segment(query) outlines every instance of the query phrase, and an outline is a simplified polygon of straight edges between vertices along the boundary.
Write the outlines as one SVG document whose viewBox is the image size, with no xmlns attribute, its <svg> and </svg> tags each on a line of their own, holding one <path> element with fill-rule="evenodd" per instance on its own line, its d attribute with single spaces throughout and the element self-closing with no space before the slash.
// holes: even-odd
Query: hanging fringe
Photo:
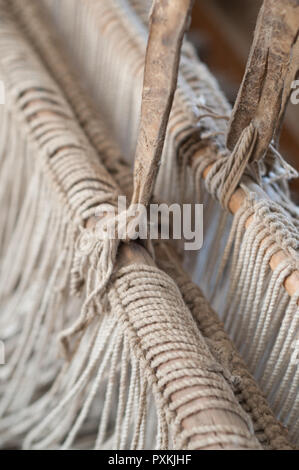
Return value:
<svg viewBox="0 0 299 470">
<path fill-rule="evenodd" d="M 108 201 L 115 203 L 115 184 L 107 173 L 102 174 L 95 155 L 87 150 L 88 141 L 76 123 L 70 110 L 55 83 L 49 76 L 16 28 L 15 24 L 7 9 L 1 3 L 1 49 L 0 72 L 7 86 L 7 103 L 3 110 L 7 129 L 2 136 L 7 147 L 3 148 L 1 171 L 4 178 L 9 168 L 11 175 L 3 181 L 8 185 L 4 202 L 7 218 L 3 223 L 1 252 L 2 260 L 0 273 L 2 314 L 0 320 L 1 336 L 6 346 L 6 365 L 1 367 L 0 406 L 0 416 L 19 416 L 45 388 L 51 386 L 62 364 L 57 359 L 57 334 L 71 323 L 81 307 L 69 297 L 69 285 L 75 247 L 80 227 L 100 203 Z M 22 175 L 12 169 L 15 163 Z M 89 156 L 82 160 L 84 154 Z"/>
</svg>

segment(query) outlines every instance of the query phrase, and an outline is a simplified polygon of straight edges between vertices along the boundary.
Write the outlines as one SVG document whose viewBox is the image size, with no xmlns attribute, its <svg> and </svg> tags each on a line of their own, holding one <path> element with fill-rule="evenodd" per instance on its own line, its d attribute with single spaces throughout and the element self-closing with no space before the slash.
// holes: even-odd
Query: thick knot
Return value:
<svg viewBox="0 0 299 470">
<path fill-rule="evenodd" d="M 68 328 L 61 333 L 60 338 L 63 348 L 63 353 L 65 357 L 70 357 L 70 344 L 73 337 L 78 334 L 82 333 L 88 324 L 93 320 L 96 311 L 101 311 L 101 303 L 106 296 L 107 292 L 107 287 L 113 274 L 118 251 L 121 241 L 125 242 L 136 239 L 142 231 L 140 227 L 145 225 L 147 231 L 147 212 L 145 207 L 131 205 L 128 209 L 124 210 L 117 214 L 110 212 L 99 218 L 94 217 L 91 224 L 88 228 L 82 229 L 77 239 L 70 282 L 71 286 L 72 294 L 82 294 L 83 287 L 86 285 L 86 299 L 83 305 L 80 317 Z M 139 230 L 135 229 L 139 225 Z"/>
</svg>

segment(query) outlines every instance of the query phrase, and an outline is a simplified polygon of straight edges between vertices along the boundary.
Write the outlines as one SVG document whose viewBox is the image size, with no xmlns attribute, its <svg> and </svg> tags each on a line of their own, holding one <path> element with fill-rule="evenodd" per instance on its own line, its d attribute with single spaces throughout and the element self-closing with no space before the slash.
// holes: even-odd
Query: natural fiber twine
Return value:
<svg viewBox="0 0 299 470">
<path fill-rule="evenodd" d="M 298 306 L 296 293 L 291 297 L 285 294 L 282 283 L 287 276 L 298 268 L 298 209 L 289 199 L 286 181 L 294 173 L 271 147 L 265 160 L 248 166 L 240 183 L 246 195 L 245 202 L 233 219 L 219 207 L 223 177 L 223 170 L 230 156 L 225 147 L 227 120 L 220 117 L 230 116 L 230 109 L 215 80 L 204 65 L 198 60 L 190 44 L 186 41 L 183 48 L 178 86 L 171 115 L 154 197 L 170 202 L 187 201 L 204 202 L 204 245 L 197 257 L 185 255 L 185 260 L 193 276 L 225 324 L 226 329 L 239 348 L 250 370 L 265 390 L 269 401 L 282 421 L 291 427 L 296 442 L 298 430 L 295 417 L 298 411 L 298 370 L 296 359 L 298 355 Z M 65 2 L 64 14 L 51 2 L 47 9 L 48 14 L 52 15 L 81 77 L 98 107 L 105 116 L 110 130 L 129 161 L 133 159 L 138 126 L 143 66 L 147 35 L 148 2 L 136 2 L 132 0 L 94 1 L 90 0 L 73 8 L 69 2 Z M 287 260 L 286 265 L 281 264 L 273 273 L 268 266 L 271 255 L 283 252 Z M 203 185 L 201 176 L 210 164 L 214 165 Z M 75 34 L 82 48 L 73 48 Z M 87 49 L 92 51 L 88 60 L 83 51 Z M 117 53 L 119 44 L 123 44 L 122 53 Z M 252 222 L 247 228 L 247 219 L 252 216 Z M 276 360 L 275 373 L 271 373 Z M 92 44 L 98 44 L 93 50 Z"/>
<path fill-rule="evenodd" d="M 221 324 L 200 291 L 186 276 L 168 249 L 160 245 L 162 270 L 152 266 L 133 264 L 117 270 L 115 260 L 117 247 L 99 244 L 83 264 L 76 265 L 76 241 L 95 208 L 107 202 L 115 204 L 120 185 L 124 192 L 131 193 L 131 175 L 117 147 L 72 75 L 58 49 L 52 46 L 47 30 L 33 12 L 34 3 L 12 0 L 11 5 L 22 13 L 24 29 L 42 58 L 37 55 L 21 31 L 20 26 L 7 10 L 6 2 L 1 0 L 0 45 L 1 49 L 0 70 L 9 91 L 8 107 L 2 110 L 6 124 L 4 138 L 11 146 L 18 145 L 18 151 L 5 152 L 0 177 L 7 184 L 5 212 L 8 223 L 1 234 L 3 240 L 1 277 L 9 275 L 1 295 L 5 309 L 0 321 L 7 331 L 8 361 L 2 372 L 5 381 L 0 390 L 2 419 L 0 426 L 1 445 L 13 444 L 33 448 L 66 448 L 87 447 L 142 448 L 153 445 L 153 436 L 157 428 L 156 447 L 161 448 L 212 448 L 219 445 L 224 448 L 290 448 L 284 430 L 274 417 L 258 388 L 225 333 Z M 296 372 L 290 361 L 288 346 L 297 333 L 297 297 L 290 299 L 281 293 L 281 280 L 297 262 L 298 239 L 292 206 L 286 212 L 287 197 L 282 195 L 279 204 L 257 199 L 248 192 L 248 199 L 234 220 L 216 283 L 213 272 L 206 271 L 215 291 L 223 292 L 221 272 L 229 262 L 232 274 L 225 316 L 226 325 L 231 332 L 237 306 L 244 312 L 234 335 L 241 345 L 248 326 L 255 342 L 252 350 L 247 338 L 244 356 L 255 372 L 265 369 L 268 396 L 289 426 L 294 442 L 297 433 Z M 186 430 L 182 425 L 188 417 L 216 409 L 231 412 L 239 418 L 240 425 L 208 424 Z M 265 297 L 261 285 L 255 298 L 252 291 L 269 275 L 266 248 L 287 250 L 291 263 L 279 267 L 268 282 Z M 71 362 L 57 361 L 56 339 L 63 330 L 68 333 Z M 4 176 L 11 173 L 19 156 L 23 156 L 21 169 L 13 183 Z M 252 229 L 245 232 L 244 227 L 247 215 L 253 215 L 257 222 Z M 262 345 L 272 337 L 272 347 L 266 358 Z M 235 305 L 230 302 L 235 288 L 240 293 Z M 244 270 L 245 265 L 254 280 L 252 288 Z M 69 294 L 71 286 L 80 295 L 77 301 Z M 260 234 L 267 237 L 266 246 L 259 243 Z M 183 390 L 187 393 L 175 400 L 174 395 Z M 166 152 L 173 152 L 173 147 L 167 143 Z M 79 327 L 69 330 L 80 318 Z M 269 321 L 275 310 L 276 322 Z M 276 368 L 275 376 L 270 373 L 274 363 Z M 278 380 L 282 384 L 274 394 Z M 16 139 L 16 128 L 22 131 Z M 7 269 L 13 258 L 13 269 Z"/>
</svg>

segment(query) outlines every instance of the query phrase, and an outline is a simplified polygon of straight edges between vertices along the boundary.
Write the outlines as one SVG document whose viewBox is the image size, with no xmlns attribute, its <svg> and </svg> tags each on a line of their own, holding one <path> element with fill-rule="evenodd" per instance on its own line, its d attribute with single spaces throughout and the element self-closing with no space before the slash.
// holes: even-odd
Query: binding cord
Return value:
<svg viewBox="0 0 299 470">
<path fill-rule="evenodd" d="M 211 194 L 220 201 L 221 205 L 225 208 L 228 209 L 229 202 L 232 196 L 240 182 L 253 151 L 257 139 L 258 133 L 252 122 L 243 131 L 233 151 L 229 156 L 225 156 L 216 161 L 208 174 L 206 180 L 206 184 Z"/>
</svg>

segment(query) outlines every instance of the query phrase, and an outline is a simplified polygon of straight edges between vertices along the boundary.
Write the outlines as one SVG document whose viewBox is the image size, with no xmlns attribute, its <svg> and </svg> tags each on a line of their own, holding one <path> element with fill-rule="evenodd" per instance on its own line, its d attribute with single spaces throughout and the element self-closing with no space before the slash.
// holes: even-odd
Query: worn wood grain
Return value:
<svg viewBox="0 0 299 470">
<path fill-rule="evenodd" d="M 154 0 L 150 23 L 150 29 L 146 55 L 142 98 L 141 119 L 136 151 L 134 173 L 134 190 L 132 202 L 147 205 L 151 196 L 156 177 L 163 148 L 168 120 L 177 83 L 178 71 L 182 41 L 190 22 L 191 12 L 194 0 Z"/>
<path fill-rule="evenodd" d="M 258 19 L 251 49 L 245 73 L 232 114 L 227 141 L 228 149 L 233 149 L 243 129 L 252 121 L 258 130 L 258 138 L 252 158 L 258 160 L 264 156 L 272 139 L 277 140 L 291 91 L 291 83 L 295 78 L 299 68 L 299 0 L 264 0 Z"/>
</svg>

